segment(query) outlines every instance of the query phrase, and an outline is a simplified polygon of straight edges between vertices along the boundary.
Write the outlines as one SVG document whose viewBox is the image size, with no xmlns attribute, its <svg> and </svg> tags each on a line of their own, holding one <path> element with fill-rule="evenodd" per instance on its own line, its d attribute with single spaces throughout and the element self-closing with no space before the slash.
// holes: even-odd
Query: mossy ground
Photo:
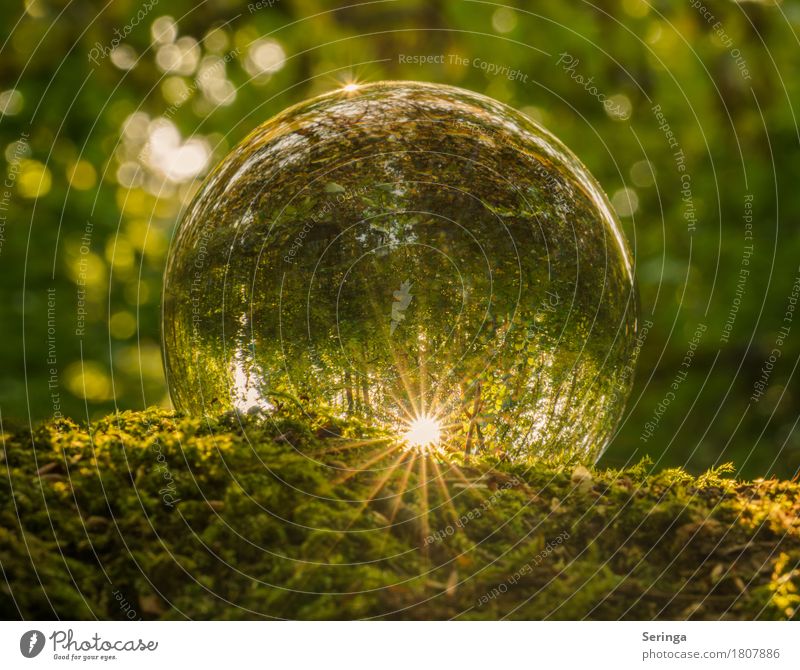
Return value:
<svg viewBox="0 0 800 670">
<path fill-rule="evenodd" d="M 6 431 L 0 458 L 0 615 L 4 618 L 334 618 L 713 619 L 794 618 L 800 608 L 800 485 L 774 480 L 739 482 L 719 470 L 695 477 L 677 469 L 651 473 L 647 461 L 622 472 L 538 463 L 510 464 L 491 456 L 462 461 L 410 457 L 381 440 L 345 449 L 354 437 L 381 437 L 359 424 L 287 419 L 241 428 L 235 416 L 209 422 L 152 410 L 110 416 L 87 430 L 69 421 L 52 422 L 33 430 Z M 383 452 L 388 452 L 360 474 L 355 469 Z"/>
</svg>

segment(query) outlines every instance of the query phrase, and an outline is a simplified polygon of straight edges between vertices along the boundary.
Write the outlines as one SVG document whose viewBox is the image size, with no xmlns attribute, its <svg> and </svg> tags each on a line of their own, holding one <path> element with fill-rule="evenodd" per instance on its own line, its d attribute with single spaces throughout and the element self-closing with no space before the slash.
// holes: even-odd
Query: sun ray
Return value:
<svg viewBox="0 0 800 670">
<path fill-rule="evenodd" d="M 427 546 L 426 539 L 430 533 L 429 521 L 428 516 L 429 512 L 427 472 L 427 456 L 423 454 L 419 461 L 420 462 L 419 487 L 421 495 L 421 531 L 422 533 L 421 542 L 423 549 L 423 553 L 427 554 Z"/>
<path fill-rule="evenodd" d="M 408 428 L 403 437 L 409 447 L 418 451 L 424 451 L 431 447 L 434 448 L 438 447 L 441 440 L 441 426 L 436 417 L 425 414 L 421 414 L 408 424 Z"/>
<path fill-rule="evenodd" d="M 377 481 L 370 490 L 354 514 L 353 517 L 344 530 L 348 530 L 352 525 L 356 521 L 366 508 L 375 498 L 407 456 L 405 453 L 400 453 L 395 461 L 391 464 L 387 470 Z"/>
<path fill-rule="evenodd" d="M 407 368 L 403 359 L 399 357 L 394 347 L 389 346 L 388 349 L 392 357 L 394 368 L 397 371 L 399 379 L 403 385 L 405 392 L 414 414 L 419 414 L 419 409 L 415 406 L 413 390 L 408 380 Z M 375 296 L 370 295 L 369 299 L 373 314 L 376 323 L 387 322 L 383 319 L 385 306 L 379 305 Z M 387 393 L 392 399 L 397 407 L 410 418 L 411 414 L 406 410 L 402 401 L 391 390 L 387 389 Z"/>
<path fill-rule="evenodd" d="M 401 477 L 396 495 L 396 501 L 394 502 L 392 511 L 390 517 L 390 522 L 394 522 L 397 513 L 402 503 L 402 498 L 406 490 L 412 469 L 418 457 L 416 454 L 412 454 L 408 461 L 408 463 Z"/>
<path fill-rule="evenodd" d="M 470 480 L 456 463 L 451 462 L 448 464 L 457 477 L 466 485 L 466 490 L 473 492 L 482 502 L 486 502 L 489 498 L 484 489 L 475 485 L 477 481 Z"/>
<path fill-rule="evenodd" d="M 406 452 L 401 452 L 391 465 L 370 490 L 367 496 L 352 515 L 352 517 L 345 527 L 341 530 L 330 547 L 327 552 L 328 557 L 338 545 L 346 533 L 361 516 L 366 508 L 375 498 L 378 493 L 385 485 L 407 456 Z"/>
<path fill-rule="evenodd" d="M 400 452 L 398 456 L 387 469 L 385 473 L 381 476 L 373 487 L 369 491 L 365 504 L 373 501 L 378 492 L 382 489 L 403 461 L 407 458 L 407 454 Z"/>
<path fill-rule="evenodd" d="M 368 459 L 353 466 L 350 472 L 347 473 L 334 482 L 338 485 L 344 483 L 353 477 L 364 472 L 372 465 L 383 459 L 394 451 L 400 448 L 395 442 L 387 448 L 381 451 L 376 455 Z"/>
</svg>

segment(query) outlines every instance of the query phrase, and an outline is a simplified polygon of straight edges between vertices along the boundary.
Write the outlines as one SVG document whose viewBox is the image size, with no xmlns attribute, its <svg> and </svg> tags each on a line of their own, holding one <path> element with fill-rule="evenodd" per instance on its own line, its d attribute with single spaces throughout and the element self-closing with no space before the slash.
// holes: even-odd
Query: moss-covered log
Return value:
<svg viewBox="0 0 800 670">
<path fill-rule="evenodd" d="M 4 618 L 365 618 L 618 618 L 775 619 L 796 617 L 800 600 L 800 486 L 775 480 L 741 482 L 726 477 L 723 469 L 695 477 L 677 469 L 652 473 L 647 461 L 624 471 L 594 471 L 578 466 L 558 467 L 541 463 L 511 464 L 486 456 L 465 463 L 454 458 L 414 457 L 367 427 L 328 419 L 240 424 L 235 416 L 209 423 L 153 410 L 112 416 L 86 429 L 67 421 L 52 422 L 33 431 L 6 429 L 0 460 L 0 615 Z M 362 436 L 365 444 L 353 448 L 352 438 Z"/>
</svg>

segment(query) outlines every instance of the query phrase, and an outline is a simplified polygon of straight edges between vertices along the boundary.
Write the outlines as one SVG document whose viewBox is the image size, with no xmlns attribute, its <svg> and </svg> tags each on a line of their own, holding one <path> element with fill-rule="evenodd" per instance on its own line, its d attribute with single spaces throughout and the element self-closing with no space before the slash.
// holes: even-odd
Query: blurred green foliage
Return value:
<svg viewBox="0 0 800 670">
<path fill-rule="evenodd" d="M 792 475 L 800 465 L 799 390 L 792 377 L 800 352 L 800 323 L 784 322 L 798 270 L 797 221 L 799 217 L 796 103 L 799 99 L 800 4 L 757 3 L 667 1 L 527 2 L 516 12 L 492 3 L 463 0 L 380 1 L 352 7 L 313 0 L 273 0 L 259 3 L 119 0 L 100 10 L 103 4 L 60 0 L 14 0 L 0 29 L 0 145 L 5 176 L 0 190 L 3 348 L 0 405 L 4 417 L 42 419 L 59 412 L 75 418 L 96 417 L 114 409 L 168 403 L 160 356 L 159 305 L 164 262 L 174 223 L 205 172 L 257 124 L 294 102 L 353 80 L 416 79 L 453 84 L 488 94 L 530 114 L 571 147 L 603 185 L 620 213 L 636 257 L 643 318 L 653 322 L 644 342 L 630 411 L 604 461 L 618 466 L 649 453 L 658 466 L 683 465 L 694 471 L 731 459 L 746 474 Z M 784 325 L 790 325 L 759 401 L 749 399 Z M 646 442 L 641 438 L 680 371 L 687 371 Z M 666 121 L 684 155 L 690 198 L 666 135 Z M 688 365 L 681 367 L 699 324 L 707 326 Z M 752 195 L 752 239 L 746 239 L 746 199 Z M 404 56 L 429 56 L 442 62 L 419 64 Z M 736 300 L 737 310 L 728 337 L 722 337 Z M 741 269 L 750 270 L 737 297 Z M 692 211 L 697 223 L 689 226 L 684 215 Z"/>
</svg>

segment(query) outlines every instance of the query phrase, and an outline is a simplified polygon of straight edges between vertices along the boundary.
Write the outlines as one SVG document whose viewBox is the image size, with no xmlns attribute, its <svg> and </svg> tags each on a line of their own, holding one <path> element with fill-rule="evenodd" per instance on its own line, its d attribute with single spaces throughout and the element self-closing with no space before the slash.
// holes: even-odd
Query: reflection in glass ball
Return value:
<svg viewBox="0 0 800 670">
<path fill-rule="evenodd" d="M 164 292 L 163 331 L 168 380 L 175 407 L 191 413 L 269 412 L 286 407 L 361 416 L 404 432 L 422 423 L 451 449 L 501 451 L 509 456 L 577 457 L 588 462 L 599 457 L 620 418 L 631 386 L 637 319 L 633 272 L 621 229 L 597 183 L 569 150 L 530 119 L 490 98 L 452 87 L 408 82 L 385 82 L 337 91 L 296 105 L 261 125 L 224 159 L 203 185 L 179 225 L 169 256 Z"/>
</svg>

